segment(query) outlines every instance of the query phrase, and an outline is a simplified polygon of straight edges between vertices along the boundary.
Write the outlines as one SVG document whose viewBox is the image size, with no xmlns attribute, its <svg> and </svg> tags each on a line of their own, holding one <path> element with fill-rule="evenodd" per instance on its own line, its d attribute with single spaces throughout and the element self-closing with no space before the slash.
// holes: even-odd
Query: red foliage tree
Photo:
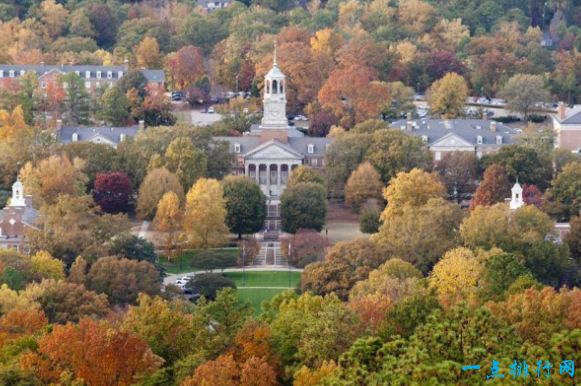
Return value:
<svg viewBox="0 0 581 386">
<path fill-rule="evenodd" d="M 98 173 L 96 177 L 92 193 L 95 201 L 105 213 L 112 213 L 127 212 L 131 210 L 133 206 L 133 191 L 131 182 L 128 176 L 125 173 L 116 172 L 112 173 Z"/>
<path fill-rule="evenodd" d="M 202 52 L 198 47 L 191 45 L 183 47 L 176 52 L 168 55 L 166 61 L 166 72 L 169 78 L 169 82 L 173 85 L 174 89 L 183 90 L 191 86 L 203 76 L 205 71 L 204 66 L 204 60 Z"/>
<path fill-rule="evenodd" d="M 435 80 L 442 78 L 445 74 L 450 72 L 454 72 L 460 75 L 464 75 L 466 73 L 466 69 L 463 63 L 455 57 L 455 56 L 452 52 L 444 51 L 439 51 L 432 54 L 429 58 L 426 65 L 426 69 L 431 78 Z"/>
<path fill-rule="evenodd" d="M 283 254 L 289 258 L 289 263 L 294 266 L 303 267 L 306 265 L 315 261 L 322 261 L 329 246 L 329 240 L 317 232 L 312 230 L 303 229 L 299 229 L 294 236 L 281 242 L 281 249 Z M 290 255 L 289 252 L 289 244 L 290 246 Z"/>
<path fill-rule="evenodd" d="M 476 191 L 471 204 L 471 209 L 472 209 L 479 205 L 489 206 L 499 202 L 503 202 L 505 198 L 509 197 L 510 191 L 509 181 L 503 168 L 495 164 L 488 167 L 484 173 L 483 179 L 480 185 Z"/>
<path fill-rule="evenodd" d="M 337 121 L 334 116 L 330 113 L 324 110 L 320 110 L 313 113 L 310 118 L 309 133 L 310 136 L 319 137 L 324 137 L 328 134 L 331 127 L 332 126 L 337 123 Z"/>
<path fill-rule="evenodd" d="M 47 325 L 48 321 L 43 312 L 38 310 L 13 310 L 0 317 L 0 349 L 6 343 L 12 340 L 17 339 L 23 336 L 36 333 Z"/>
<path fill-rule="evenodd" d="M 525 184 L 523 187 L 523 200 L 526 204 L 535 206 L 539 209 L 542 205 L 543 201 L 543 196 L 541 192 L 536 185 L 532 184 Z"/>
</svg>

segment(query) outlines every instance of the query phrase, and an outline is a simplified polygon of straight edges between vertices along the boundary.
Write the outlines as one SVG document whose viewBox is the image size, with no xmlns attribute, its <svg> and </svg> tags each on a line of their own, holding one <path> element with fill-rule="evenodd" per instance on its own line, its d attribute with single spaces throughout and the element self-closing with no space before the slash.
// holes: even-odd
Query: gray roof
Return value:
<svg viewBox="0 0 581 386">
<path fill-rule="evenodd" d="M 577 105 L 572 108 L 567 108 L 565 114 L 565 119 L 560 121 L 561 123 L 566 124 L 581 124 L 581 105 Z"/>
<path fill-rule="evenodd" d="M 0 223 L 5 222 L 9 222 L 11 218 L 14 218 L 17 222 L 21 222 L 25 224 L 33 227 L 38 216 L 38 211 L 30 206 L 14 207 L 8 206 L 1 210 L 0 211 Z"/>
<path fill-rule="evenodd" d="M 288 129 L 288 136 L 291 137 L 303 137 L 306 135 L 305 134 L 293 126 L 288 126 L 287 131 Z M 253 135 L 258 135 L 261 133 L 262 129 L 260 125 L 261 124 L 252 124 L 251 126 L 250 133 Z"/>
<path fill-rule="evenodd" d="M 428 136 L 427 144 L 431 145 L 450 133 L 453 133 L 459 137 L 472 144 L 477 145 L 477 136 L 483 137 L 483 143 L 477 146 L 486 146 L 496 147 L 513 143 L 516 135 L 520 132 L 501 123 L 489 120 L 475 119 L 453 119 L 449 120 L 437 119 L 420 119 L 412 121 L 413 127 L 411 131 L 406 130 L 407 122 L 404 118 L 392 123 L 389 127 L 405 130 L 406 133 L 418 136 Z M 502 145 L 497 145 L 496 136 L 502 136 Z M 490 127 L 492 122 L 496 122 L 496 131 L 492 131 Z"/>
<path fill-rule="evenodd" d="M 294 137 L 289 137 L 287 145 L 295 151 L 305 156 L 323 156 L 326 150 L 326 146 L 332 142 L 332 139 L 328 138 L 310 137 L 304 137 L 300 138 Z M 261 139 L 259 136 L 247 135 L 248 136 L 232 137 L 214 137 L 214 141 L 221 141 L 229 143 L 230 152 L 235 154 L 234 144 L 240 144 L 240 152 L 239 154 L 244 155 L 248 153 L 262 145 Z M 310 144 L 314 145 L 314 153 L 308 153 L 308 145 Z"/>
<path fill-rule="evenodd" d="M 123 134 L 127 137 L 135 137 L 139 131 L 139 126 L 120 127 L 63 127 L 60 131 L 60 136 L 59 140 L 61 144 L 73 142 L 73 135 L 75 132 L 78 136 L 76 140 L 80 142 L 88 141 L 97 136 L 103 137 L 113 143 L 118 144 L 121 142 L 121 135 Z"/>
<path fill-rule="evenodd" d="M 8 77 L 11 70 L 15 71 L 15 77 L 20 76 L 20 71 L 29 72 L 35 72 L 39 77 L 50 72 L 68 73 L 73 72 L 78 72 L 81 77 L 86 79 L 86 73 L 90 72 L 90 79 L 101 79 L 106 80 L 108 71 L 112 72 L 112 79 L 117 80 L 119 79 L 119 73 L 125 74 L 130 70 L 125 66 L 110 66 L 88 65 L 45 65 L 41 64 L 35 65 L 16 65 L 7 64 L 3 65 L 0 65 L 0 71 L 3 71 L 3 77 Z M 165 78 L 163 70 L 140 70 L 149 82 L 163 82 Z M 101 72 L 101 78 L 97 78 L 97 72 Z"/>
</svg>

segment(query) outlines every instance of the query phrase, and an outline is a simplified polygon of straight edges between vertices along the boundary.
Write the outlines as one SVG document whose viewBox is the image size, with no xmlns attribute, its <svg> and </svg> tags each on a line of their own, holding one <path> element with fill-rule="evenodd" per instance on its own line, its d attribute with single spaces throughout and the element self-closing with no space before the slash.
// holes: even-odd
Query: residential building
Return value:
<svg viewBox="0 0 581 386">
<path fill-rule="evenodd" d="M 0 211 L 0 249 L 5 248 L 14 249 L 20 252 L 26 251 L 25 238 L 25 233 L 27 229 L 36 229 L 35 225 L 35 221 L 38 216 L 37 212 L 32 206 L 32 196 L 24 196 L 24 187 L 18 179 L 12 186 L 12 196 L 8 205 Z"/>
<path fill-rule="evenodd" d="M 140 131 L 144 130 L 145 126 L 144 121 L 139 121 L 139 125 L 124 127 L 111 127 L 107 126 L 95 127 L 62 127 L 62 120 L 57 120 L 56 131 L 57 138 L 61 144 L 65 144 L 75 142 L 89 142 L 108 145 L 115 148 L 122 142 L 128 138 L 134 138 Z"/>
<path fill-rule="evenodd" d="M 475 153 L 478 157 L 498 151 L 502 146 L 512 144 L 519 131 L 496 121 L 483 119 L 419 119 L 415 120 L 408 118 L 391 123 L 390 127 L 400 129 L 411 135 L 420 137 L 433 154 L 435 161 L 439 161 L 446 152 L 465 151 Z"/>
<path fill-rule="evenodd" d="M 562 102 L 560 102 L 557 108 L 557 113 L 553 117 L 553 125 L 556 136 L 555 141 L 555 147 L 578 153 L 581 152 L 581 105 L 577 105 L 569 108 Z"/>
</svg>

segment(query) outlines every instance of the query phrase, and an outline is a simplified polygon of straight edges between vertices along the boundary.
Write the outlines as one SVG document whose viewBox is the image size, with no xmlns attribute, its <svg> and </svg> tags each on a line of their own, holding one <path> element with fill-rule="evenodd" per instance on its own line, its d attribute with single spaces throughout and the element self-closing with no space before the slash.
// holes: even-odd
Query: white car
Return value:
<svg viewBox="0 0 581 386">
<path fill-rule="evenodd" d="M 215 110 L 213 106 L 208 108 L 208 113 L 215 113 Z"/>
<path fill-rule="evenodd" d="M 304 121 L 308 120 L 306 119 L 308 118 L 303 115 L 299 115 L 295 116 L 294 120 Z"/>
<path fill-rule="evenodd" d="M 193 276 L 185 276 L 177 279 L 175 285 L 183 289 L 190 280 L 193 279 Z"/>
</svg>

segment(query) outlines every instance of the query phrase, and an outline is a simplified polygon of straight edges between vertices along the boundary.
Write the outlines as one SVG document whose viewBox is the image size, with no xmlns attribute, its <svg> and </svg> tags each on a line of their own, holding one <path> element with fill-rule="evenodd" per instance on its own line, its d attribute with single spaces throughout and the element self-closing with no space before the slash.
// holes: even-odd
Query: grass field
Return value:
<svg viewBox="0 0 581 386">
<path fill-rule="evenodd" d="M 260 313 L 262 303 L 271 299 L 276 295 L 284 291 L 285 290 L 273 289 L 262 289 L 238 288 L 236 292 L 237 297 L 241 300 L 244 301 L 248 300 L 254 308 L 257 315 Z"/>
<path fill-rule="evenodd" d="M 179 257 L 172 261 L 168 261 L 164 256 L 160 256 L 159 258 L 161 266 L 165 269 L 168 274 L 176 274 L 197 271 L 192 266 L 191 261 L 194 256 L 200 251 L 198 250 L 189 250 L 184 252 L 180 259 Z M 233 248 L 220 248 L 215 251 L 219 251 L 225 255 L 229 255 L 237 257 L 240 255 L 240 248 L 235 247 Z"/>
</svg>

